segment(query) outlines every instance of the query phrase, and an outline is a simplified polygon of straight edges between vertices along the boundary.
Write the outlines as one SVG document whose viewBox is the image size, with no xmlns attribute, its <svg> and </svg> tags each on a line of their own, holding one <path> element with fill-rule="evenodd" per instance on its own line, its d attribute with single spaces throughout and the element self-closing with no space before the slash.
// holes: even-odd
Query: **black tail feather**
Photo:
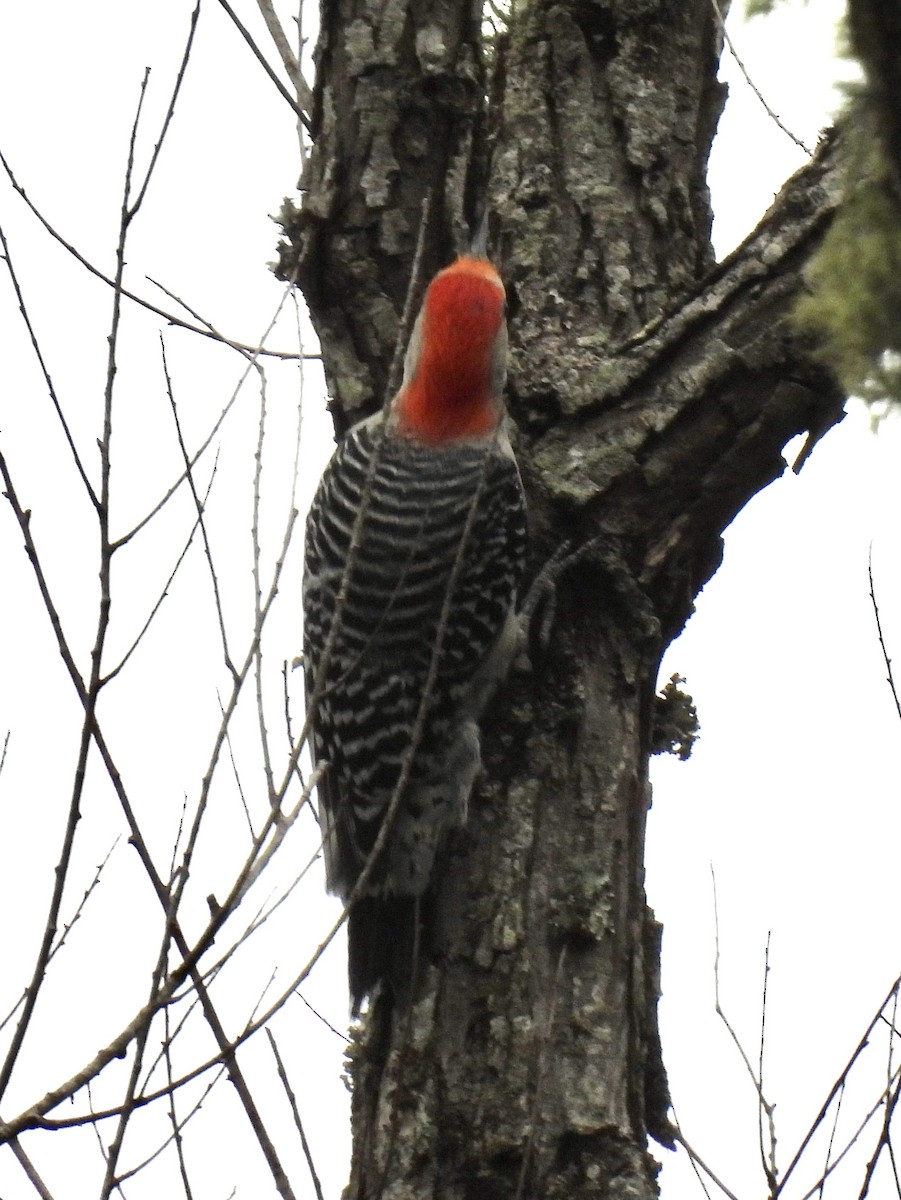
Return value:
<svg viewBox="0 0 901 1200">
<path fill-rule="evenodd" d="M 406 896 L 364 896 L 357 901 L 348 916 L 348 953 L 349 983 L 353 1015 L 357 1016 L 363 1001 L 381 980 L 390 988 L 396 1004 L 403 1005 L 409 1001 L 416 967 L 418 944 L 417 930 L 420 922 L 420 898 Z"/>
</svg>

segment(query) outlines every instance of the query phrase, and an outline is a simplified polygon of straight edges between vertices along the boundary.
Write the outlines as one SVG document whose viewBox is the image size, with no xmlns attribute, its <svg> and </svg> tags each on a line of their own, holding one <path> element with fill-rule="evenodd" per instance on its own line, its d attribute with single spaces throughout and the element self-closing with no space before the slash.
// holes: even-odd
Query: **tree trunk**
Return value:
<svg viewBox="0 0 901 1200">
<path fill-rule="evenodd" d="M 282 273 L 297 271 L 317 322 L 338 431 L 382 402 L 426 197 L 419 286 L 450 257 L 484 196 L 490 211 L 493 255 L 509 288 L 511 345 L 509 404 L 519 432 L 516 448 L 530 498 L 535 569 L 565 540 L 577 557 L 559 581 L 550 647 L 511 679 L 485 721 L 485 774 L 471 802 L 468 825 L 447 850 L 426 919 L 414 1004 L 406 1017 L 377 1002 L 354 1049 L 354 1155 L 350 1196 L 407 1198 L 654 1197 L 657 1192 L 647 1133 L 669 1145 L 668 1095 L 656 1024 L 661 934 L 643 895 L 643 856 L 658 663 L 721 558 L 721 532 L 750 497 L 782 472 L 785 441 L 808 430 L 811 443 L 840 418 L 843 400 L 831 378 L 808 357 L 788 322 L 801 268 L 828 226 L 840 195 L 840 139 L 833 137 L 789 184 L 759 228 L 727 262 L 714 267 L 704 167 L 724 96 L 715 78 L 720 39 L 710 0 L 519 1 L 513 28 L 496 44 L 488 98 L 480 66 L 478 5 L 449 0 L 345 0 L 325 4 L 318 56 L 317 133 L 304 212 L 287 214 Z"/>
</svg>

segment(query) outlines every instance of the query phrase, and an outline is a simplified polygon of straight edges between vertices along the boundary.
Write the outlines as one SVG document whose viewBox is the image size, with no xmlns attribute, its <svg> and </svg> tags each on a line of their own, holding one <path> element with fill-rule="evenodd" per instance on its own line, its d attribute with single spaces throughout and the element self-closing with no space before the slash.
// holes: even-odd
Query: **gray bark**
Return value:
<svg viewBox="0 0 901 1200">
<path fill-rule="evenodd" d="M 317 89 L 318 136 L 304 213 L 288 214 L 282 271 L 298 271 L 317 322 L 338 430 L 381 402 L 404 299 L 423 196 L 433 197 L 424 238 L 423 280 L 449 258 L 483 188 L 489 197 L 493 253 L 509 289 L 512 356 L 509 397 L 531 509 L 535 568 L 565 539 L 581 554 L 559 584 L 550 649 L 512 679 L 489 713 L 484 741 L 485 770 L 466 827 L 445 854 L 421 945 L 423 963 L 408 1020 L 378 1002 L 354 1051 L 352 1196 L 405 1198 L 654 1197 L 656 1169 L 646 1135 L 669 1144 L 668 1095 L 656 1024 L 661 932 L 644 900 L 643 852 L 658 663 L 721 558 L 721 532 L 745 503 L 784 469 L 781 448 L 795 433 L 811 431 L 811 443 L 840 418 L 843 399 L 831 378 L 807 356 L 788 320 L 803 265 L 827 228 L 840 197 L 837 138 L 789 183 L 757 231 L 722 265 L 713 262 L 705 165 L 723 97 L 715 76 L 719 42 L 709 0 L 520 1 L 512 34 L 498 50 L 486 114 L 473 6 L 447 0 L 345 0 L 324 5 Z"/>
</svg>

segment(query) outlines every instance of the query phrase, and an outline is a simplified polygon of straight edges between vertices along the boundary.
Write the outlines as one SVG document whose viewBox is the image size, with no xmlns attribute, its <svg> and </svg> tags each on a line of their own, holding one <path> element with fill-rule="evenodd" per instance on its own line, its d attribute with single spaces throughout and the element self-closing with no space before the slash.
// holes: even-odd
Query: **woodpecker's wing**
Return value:
<svg viewBox="0 0 901 1200">
<path fill-rule="evenodd" d="M 476 720 L 490 688 L 473 697 L 473 685 L 514 610 L 523 569 L 526 537 L 525 506 L 517 467 L 504 438 L 437 449 L 386 434 L 380 416 L 353 428 L 338 448 L 322 479 L 307 522 L 304 592 L 307 687 L 322 692 L 313 717 L 315 751 L 331 765 L 320 793 L 327 835 L 325 844 L 329 888 L 346 896 L 367 859 L 410 747 L 438 639 L 440 643 L 434 686 L 428 699 L 422 737 L 413 762 L 406 810 L 424 803 L 426 783 L 436 795 L 441 772 L 451 760 L 449 746 L 467 721 Z M 424 888 L 432 862 L 402 883 L 390 878 L 391 855 L 385 855 L 373 878 L 373 890 L 411 892 Z M 350 544 L 361 505 L 363 510 L 358 549 L 350 562 Z M 335 613 L 345 569 L 349 572 L 344 607 Z M 339 622 L 328 658 L 325 653 L 334 619 Z"/>
</svg>

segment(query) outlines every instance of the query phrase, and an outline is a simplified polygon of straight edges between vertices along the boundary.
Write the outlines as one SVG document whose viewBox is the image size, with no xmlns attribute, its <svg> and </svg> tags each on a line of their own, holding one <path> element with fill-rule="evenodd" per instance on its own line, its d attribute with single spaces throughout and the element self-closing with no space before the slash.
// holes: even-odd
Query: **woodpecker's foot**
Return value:
<svg viewBox="0 0 901 1200">
<path fill-rule="evenodd" d="M 593 538 L 575 551 L 570 550 L 570 543 L 564 543 L 550 558 L 533 581 L 520 611 L 524 648 L 531 657 L 542 654 L 547 648 L 556 613 L 558 582 L 563 573 L 582 563 L 595 565 L 609 583 L 618 605 L 642 640 L 653 642 L 660 638 L 660 623 L 650 599 L 637 582 L 618 546 L 601 538 Z"/>
<path fill-rule="evenodd" d="M 520 610 L 524 647 L 532 657 L 535 653 L 542 654 L 547 648 L 556 613 L 557 597 L 557 580 L 578 555 L 570 553 L 570 543 L 565 542 L 555 551 L 542 568 L 532 583 Z"/>
</svg>

